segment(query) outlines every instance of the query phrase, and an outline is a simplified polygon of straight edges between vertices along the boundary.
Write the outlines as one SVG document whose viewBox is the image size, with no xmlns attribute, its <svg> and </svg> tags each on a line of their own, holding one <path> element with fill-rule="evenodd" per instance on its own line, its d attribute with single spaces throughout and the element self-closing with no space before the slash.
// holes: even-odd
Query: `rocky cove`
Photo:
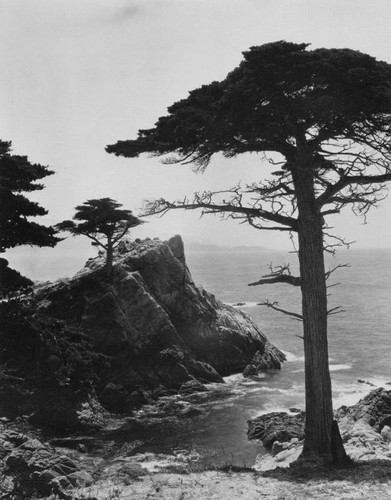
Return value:
<svg viewBox="0 0 391 500">
<path fill-rule="evenodd" d="M 248 391 L 251 383 L 269 385 L 285 358 L 284 354 L 268 340 L 249 316 L 240 310 L 222 303 L 210 293 L 195 285 L 187 265 L 181 238 L 177 236 L 166 242 L 151 240 L 121 243 L 111 277 L 105 274 L 103 255 L 89 261 L 75 277 L 51 283 L 36 284 L 30 293 L 1 304 L 2 322 L 0 391 L 3 491 L 15 498 L 51 495 L 57 498 L 108 498 L 116 488 L 133 488 L 138 479 L 161 473 L 191 474 L 199 470 L 238 467 L 228 451 L 223 457 L 207 454 L 182 444 L 206 425 L 206 416 L 212 405 L 224 415 L 227 404 L 236 405 L 239 384 L 230 385 L 230 375 L 236 373 L 242 384 L 241 390 Z M 390 392 L 379 388 L 353 408 L 337 411 L 343 438 L 352 457 L 361 460 L 373 459 L 390 460 L 388 417 L 391 413 Z M 248 436 L 271 451 L 256 462 L 255 469 L 262 471 L 288 465 L 300 452 L 304 414 L 294 409 L 288 414 L 274 413 L 251 419 L 248 424 Z M 228 444 L 236 424 L 246 430 L 246 421 L 239 406 L 235 421 L 219 420 L 225 429 L 219 429 Z M 149 448 L 144 445 L 152 436 L 158 445 Z M 147 498 L 147 492 L 132 493 L 132 498 Z M 242 462 L 243 471 L 254 464 Z M 204 432 L 203 440 L 208 440 L 210 433 Z"/>
<path fill-rule="evenodd" d="M 19 420 L 48 434 L 52 442 L 85 448 L 84 438 L 74 440 L 74 433 L 100 433 L 104 435 L 125 432 L 139 436 L 153 432 L 169 432 L 170 427 L 180 428 L 183 422 L 203 411 L 194 402 L 186 399 L 209 392 L 208 385 L 224 385 L 224 376 L 246 370 L 252 373 L 280 369 L 286 357 L 278 348 L 272 345 L 247 314 L 221 302 L 211 294 L 195 285 L 185 259 L 183 243 L 178 235 L 165 242 L 150 239 L 135 242 L 123 241 L 119 246 L 112 273 L 107 277 L 103 255 L 88 261 L 83 269 L 72 278 L 35 284 L 31 292 L 2 302 L 1 364 L 2 372 L 0 391 L 1 414 L 8 424 Z M 125 415 L 129 416 L 119 424 L 117 419 Z"/>
</svg>

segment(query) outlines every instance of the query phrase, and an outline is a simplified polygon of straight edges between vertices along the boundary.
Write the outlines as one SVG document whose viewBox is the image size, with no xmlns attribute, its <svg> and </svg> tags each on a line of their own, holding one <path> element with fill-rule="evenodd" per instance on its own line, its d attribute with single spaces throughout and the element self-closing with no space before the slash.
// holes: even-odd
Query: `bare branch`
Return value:
<svg viewBox="0 0 391 500">
<path fill-rule="evenodd" d="M 300 286 L 301 282 L 300 277 L 296 277 L 291 275 L 289 264 L 285 264 L 284 266 L 278 266 L 274 268 L 271 263 L 269 266 L 270 274 L 263 275 L 261 279 L 255 282 L 249 283 L 248 286 L 254 286 L 266 284 L 282 283 L 286 283 L 295 286 Z"/>
<path fill-rule="evenodd" d="M 324 250 L 328 253 L 335 255 L 336 249 L 342 246 L 343 246 L 348 249 L 349 249 L 352 244 L 356 242 L 354 241 L 347 241 L 343 238 L 329 233 L 324 230 L 323 232 L 324 236 L 324 239 L 328 238 L 336 242 L 334 243 L 328 243 L 324 240 Z"/>
<path fill-rule="evenodd" d="M 387 172 L 383 174 L 377 175 L 358 175 L 354 176 L 344 175 L 344 172 L 342 172 L 339 180 L 333 184 L 330 184 L 320 196 L 318 197 L 317 202 L 320 207 L 321 207 L 327 203 L 333 202 L 333 199 L 336 194 L 340 192 L 346 187 L 352 185 L 361 185 L 361 186 L 377 184 L 382 184 L 391 181 L 391 172 Z"/>
<path fill-rule="evenodd" d="M 303 316 L 297 313 L 285 310 L 279 307 L 278 308 L 279 304 L 278 302 L 271 302 L 268 300 L 264 300 L 266 301 L 256 304 L 260 306 L 265 306 L 274 310 L 282 313 L 292 317 L 293 319 L 301 321 L 303 320 Z"/>
<path fill-rule="evenodd" d="M 350 267 L 350 264 L 346 264 L 348 263 L 344 264 L 339 264 L 333 268 L 329 269 L 325 274 L 325 279 L 327 280 L 333 272 L 335 272 L 337 269 Z"/>
<path fill-rule="evenodd" d="M 181 209 L 187 210 L 202 209 L 202 214 L 213 213 L 227 213 L 230 218 L 240 218 L 241 216 L 246 219 L 251 219 L 256 218 L 277 223 L 285 226 L 281 230 L 297 231 L 297 219 L 277 213 L 270 212 L 259 207 L 254 207 L 242 206 L 241 201 L 241 194 L 238 193 L 238 189 L 234 189 L 229 191 L 211 192 L 195 193 L 193 202 L 189 203 L 187 199 L 180 201 L 170 202 L 162 198 L 157 200 L 148 200 L 144 202 L 143 215 L 163 215 L 170 210 Z M 212 203 L 214 195 L 225 193 L 235 194 L 235 198 L 229 201 L 223 200 L 222 204 Z M 263 229 L 267 229 L 267 227 L 259 227 Z"/>
<path fill-rule="evenodd" d="M 267 278 L 259 280 L 256 282 L 249 283 L 248 286 L 254 286 L 266 284 L 283 283 L 292 284 L 290 285 L 296 286 L 300 286 L 301 282 L 299 277 L 297 277 L 286 275 L 279 275 L 281 276 L 276 276 L 271 278 Z"/>
<path fill-rule="evenodd" d="M 337 306 L 333 308 L 328 310 L 327 313 L 327 315 L 333 315 L 346 312 L 346 310 L 342 309 L 341 306 Z"/>
</svg>

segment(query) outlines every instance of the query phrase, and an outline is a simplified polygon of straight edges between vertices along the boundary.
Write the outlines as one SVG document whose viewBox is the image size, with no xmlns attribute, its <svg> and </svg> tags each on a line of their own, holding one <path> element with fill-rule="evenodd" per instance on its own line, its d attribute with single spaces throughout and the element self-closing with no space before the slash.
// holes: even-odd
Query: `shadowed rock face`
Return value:
<svg viewBox="0 0 391 500">
<path fill-rule="evenodd" d="M 83 270 L 70 280 L 64 280 L 38 288 L 35 293 L 37 309 L 46 314 L 75 323 L 92 337 L 96 349 L 115 358 L 112 367 L 118 380 L 126 386 L 155 385 L 161 383 L 169 387 L 176 387 L 195 378 L 203 382 L 222 381 L 221 376 L 241 371 L 253 358 L 256 352 L 261 359 L 267 344 L 268 356 L 264 369 L 280 368 L 280 362 L 285 359 L 283 353 L 269 343 L 266 338 L 249 316 L 231 306 L 224 305 L 211 294 L 195 285 L 186 264 L 183 243 L 179 235 L 166 242 L 148 239 L 138 243 L 123 241 L 119 247 L 110 279 L 105 274 L 103 257 L 89 260 Z"/>
</svg>

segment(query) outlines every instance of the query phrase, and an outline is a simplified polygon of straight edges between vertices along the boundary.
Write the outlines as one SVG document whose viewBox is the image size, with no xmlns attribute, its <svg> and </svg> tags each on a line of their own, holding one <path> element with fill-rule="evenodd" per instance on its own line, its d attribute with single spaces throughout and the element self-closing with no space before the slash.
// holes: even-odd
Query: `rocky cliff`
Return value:
<svg viewBox="0 0 391 500">
<path fill-rule="evenodd" d="M 85 268 L 73 278 L 37 287 L 34 296 L 35 311 L 66 321 L 79 327 L 92 338 L 96 350 L 112 357 L 111 372 L 112 381 L 130 388 L 161 385 L 176 388 L 186 382 L 196 379 L 202 382 L 222 381 L 221 377 L 243 370 L 256 354 L 267 359 L 266 369 L 280 368 L 284 355 L 267 341 L 266 337 L 248 315 L 233 307 L 223 304 L 211 294 L 196 286 L 186 264 L 183 243 L 180 236 L 176 236 L 165 242 L 150 239 L 136 242 L 123 241 L 119 247 L 112 274 L 109 279 L 105 274 L 103 256 L 88 261 Z"/>
</svg>

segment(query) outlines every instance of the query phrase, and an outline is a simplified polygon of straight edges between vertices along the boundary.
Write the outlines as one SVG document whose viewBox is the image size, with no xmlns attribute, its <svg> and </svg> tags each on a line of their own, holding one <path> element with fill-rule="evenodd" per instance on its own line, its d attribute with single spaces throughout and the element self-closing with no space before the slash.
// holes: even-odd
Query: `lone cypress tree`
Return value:
<svg viewBox="0 0 391 500">
<path fill-rule="evenodd" d="M 305 442 L 301 458 L 342 465 L 347 459 L 333 415 L 331 384 L 328 358 L 327 319 L 328 315 L 324 255 L 329 233 L 326 222 L 327 216 L 350 206 L 355 213 L 364 214 L 383 197 L 386 182 L 391 181 L 391 66 L 365 54 L 347 49 L 324 49 L 308 50 L 308 44 L 295 44 L 281 41 L 252 48 L 244 54 L 244 61 L 222 81 L 209 84 L 190 92 L 188 97 L 169 107 L 167 116 L 161 117 L 153 128 L 139 131 L 138 139 L 118 142 L 105 148 L 108 152 L 127 157 L 138 157 L 141 153 L 174 154 L 169 160 L 192 164 L 202 171 L 216 152 L 230 158 L 247 153 L 274 154 L 269 160 L 280 165 L 270 178 L 219 192 L 196 193 L 192 202 L 185 199 L 181 201 L 153 200 L 146 207 L 147 214 L 162 213 L 172 209 L 200 209 L 205 213 L 219 213 L 249 224 L 260 230 L 278 230 L 297 235 L 300 276 L 291 276 L 286 266 L 256 284 L 279 282 L 301 287 L 302 297 L 302 317 L 304 338 L 306 405 Z"/>
<path fill-rule="evenodd" d="M 129 232 L 130 228 L 135 227 L 144 222 L 134 216 L 130 210 L 119 209 L 123 206 L 110 198 L 103 198 L 89 200 L 76 207 L 76 212 L 72 220 L 67 220 L 60 223 L 55 226 L 58 231 L 66 231 L 75 236 L 80 235 L 86 236 L 93 241 L 94 244 L 103 248 L 106 252 L 106 267 L 109 272 L 112 268 L 113 260 L 113 251 L 119 243 L 122 238 Z"/>
</svg>

